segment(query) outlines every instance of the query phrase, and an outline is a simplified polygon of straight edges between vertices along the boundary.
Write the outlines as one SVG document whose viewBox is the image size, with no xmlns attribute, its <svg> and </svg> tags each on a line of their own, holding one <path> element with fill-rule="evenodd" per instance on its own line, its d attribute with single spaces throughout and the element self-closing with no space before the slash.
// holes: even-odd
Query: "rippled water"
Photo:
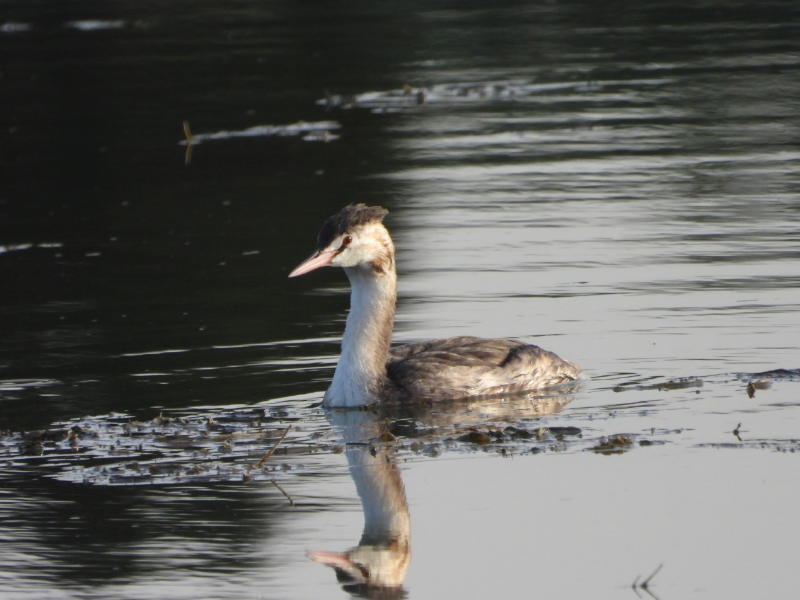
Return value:
<svg viewBox="0 0 800 600">
<path fill-rule="evenodd" d="M 649 594 L 638 585 L 663 564 L 648 588 L 658 597 L 782 597 L 797 587 L 797 457 L 800 452 L 798 269 L 800 254 L 800 13 L 794 3 L 657 2 L 605 5 L 579 2 L 492 4 L 406 3 L 402 9 L 364 3 L 339 6 L 240 2 L 225 6 L 10 2 L 0 22 L 0 128 L 7 183 L 0 192 L 0 432 L 0 584 L 3 598 L 346 598 L 331 570 L 307 558 L 306 551 L 357 549 L 351 555 L 401 588 L 346 587 L 352 594 L 421 598 L 547 595 L 606 598 Z M 317 406 L 335 365 L 347 304 L 346 280 L 333 269 L 289 281 L 285 275 L 311 251 L 321 221 L 348 202 L 382 204 L 396 244 L 400 291 L 395 342 L 454 335 L 515 336 L 541 345 L 582 365 L 589 379 L 579 391 L 542 399 L 507 399 L 350 417 L 327 414 Z M 283 446 L 260 467 L 255 467 L 290 424 Z M 20 431 L 60 429 L 37 440 Z"/>
</svg>

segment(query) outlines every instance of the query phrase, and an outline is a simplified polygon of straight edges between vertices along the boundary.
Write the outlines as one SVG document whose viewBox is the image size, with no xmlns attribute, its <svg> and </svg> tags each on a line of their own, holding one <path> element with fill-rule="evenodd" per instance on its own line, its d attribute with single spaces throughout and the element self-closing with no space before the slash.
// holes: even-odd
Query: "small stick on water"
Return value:
<svg viewBox="0 0 800 600">
<path fill-rule="evenodd" d="M 183 129 L 186 139 L 187 142 L 191 144 L 193 140 L 193 139 L 188 121 L 183 121 Z"/>
<path fill-rule="evenodd" d="M 641 576 L 637 574 L 637 576 L 633 583 L 631 587 L 632 587 L 633 591 L 636 593 L 637 597 L 641 598 L 641 596 L 638 591 L 637 589 L 637 585 Z"/>
<path fill-rule="evenodd" d="M 185 165 L 189 165 L 191 163 L 193 144 L 193 136 L 192 136 L 188 121 L 183 121 L 183 128 L 187 143 L 185 154 Z"/>
<path fill-rule="evenodd" d="M 654 572 L 645 580 L 641 583 L 640 587 L 645 590 L 648 590 L 649 583 L 662 568 L 663 567 L 663 563 L 658 566 Z"/>
<path fill-rule="evenodd" d="M 269 481 L 284 495 L 291 505 L 292 506 L 296 508 L 296 505 L 292 499 L 284 489 L 273 479 Z"/>
<path fill-rule="evenodd" d="M 644 590 L 648 595 L 657 600 L 658 600 L 654 593 L 649 589 L 649 585 L 651 581 L 655 576 L 663 567 L 663 562 L 655 570 L 652 574 L 643 581 L 639 583 L 641 576 L 637 576 L 633 583 L 631 587 L 638 597 L 642 598 L 638 590 Z"/>
<path fill-rule="evenodd" d="M 263 466 L 263 465 L 271 456 L 280 445 L 283 441 L 291 428 L 290 424 L 284 431 L 281 437 L 275 445 L 261 460 L 256 467 L 259 468 Z"/>
</svg>

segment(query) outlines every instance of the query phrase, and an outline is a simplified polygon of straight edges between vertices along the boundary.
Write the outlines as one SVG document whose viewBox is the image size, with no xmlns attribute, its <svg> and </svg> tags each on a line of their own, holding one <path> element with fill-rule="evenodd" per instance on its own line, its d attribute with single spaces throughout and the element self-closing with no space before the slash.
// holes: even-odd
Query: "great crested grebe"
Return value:
<svg viewBox="0 0 800 600">
<path fill-rule="evenodd" d="M 396 301 L 396 275 L 393 243 L 382 221 L 388 212 L 385 208 L 357 204 L 344 207 L 324 223 L 319 233 L 314 253 L 290 273 L 289 277 L 299 276 L 323 266 L 342 266 L 351 283 L 351 306 L 343 336 L 341 353 L 332 382 L 324 397 L 324 405 L 331 408 L 362 407 L 381 401 L 424 401 L 511 394 L 546 388 L 576 380 L 581 372 L 576 365 L 534 345 L 511 339 L 489 339 L 473 337 L 455 337 L 390 348 Z"/>
</svg>

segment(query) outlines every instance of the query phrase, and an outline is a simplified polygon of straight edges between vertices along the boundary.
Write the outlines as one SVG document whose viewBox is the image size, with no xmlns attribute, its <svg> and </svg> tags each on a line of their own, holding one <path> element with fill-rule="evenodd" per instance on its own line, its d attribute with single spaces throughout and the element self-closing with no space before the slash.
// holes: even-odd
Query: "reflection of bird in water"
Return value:
<svg viewBox="0 0 800 600">
<path fill-rule="evenodd" d="M 364 530 L 358 546 L 345 552 L 311 551 L 306 554 L 313 560 L 332 567 L 345 590 L 354 596 L 374 599 L 391 600 L 407 597 L 403 584 L 410 562 L 410 517 L 405 490 L 392 446 L 381 443 L 373 445 L 375 439 L 384 439 L 388 422 L 401 417 L 394 425 L 405 426 L 402 436 L 434 446 L 445 439 L 449 440 L 465 431 L 473 431 L 472 426 L 490 424 L 497 429 L 507 425 L 518 425 L 558 413 L 570 398 L 560 395 L 533 398 L 524 395 L 501 398 L 477 398 L 447 403 L 449 407 L 457 407 L 458 411 L 442 410 L 442 403 L 380 404 L 377 410 L 328 411 L 326 415 L 348 445 L 345 453 L 364 513 Z"/>
<path fill-rule="evenodd" d="M 351 305 L 342 342 L 342 352 L 330 387 L 325 394 L 324 402 L 327 407 L 353 407 L 369 405 L 379 401 L 419 401 L 511 394 L 550 387 L 577 380 L 581 370 L 574 364 L 536 346 L 512 339 L 488 339 L 469 337 L 438 339 L 389 350 L 396 304 L 396 275 L 393 243 L 382 221 L 388 210 L 358 204 L 345 207 L 326 221 L 321 228 L 314 254 L 291 272 L 289 276 L 294 277 L 327 265 L 343 267 L 351 283 Z"/>
<path fill-rule="evenodd" d="M 311 559 L 334 568 L 338 580 L 349 591 L 363 597 L 374 598 L 401 598 L 405 596 L 402 586 L 410 561 L 410 522 L 405 493 L 398 469 L 386 452 L 380 452 L 373 456 L 367 447 L 346 450 L 351 470 L 363 507 L 365 523 L 362 536 L 357 547 L 342 553 L 323 551 L 311 551 L 307 553 Z"/>
<path fill-rule="evenodd" d="M 389 599 L 406 597 L 402 586 L 410 561 L 410 517 L 404 488 L 398 468 L 387 449 L 376 451 L 365 445 L 352 445 L 345 451 L 364 514 L 364 530 L 358 546 L 343 553 L 323 551 L 307 552 L 311 559 L 334 568 L 338 580 L 348 592 L 359 597 Z M 333 416 L 334 424 L 340 426 L 347 441 L 361 441 L 364 435 L 371 437 L 377 433 L 376 416 L 366 411 L 349 411 Z"/>
</svg>

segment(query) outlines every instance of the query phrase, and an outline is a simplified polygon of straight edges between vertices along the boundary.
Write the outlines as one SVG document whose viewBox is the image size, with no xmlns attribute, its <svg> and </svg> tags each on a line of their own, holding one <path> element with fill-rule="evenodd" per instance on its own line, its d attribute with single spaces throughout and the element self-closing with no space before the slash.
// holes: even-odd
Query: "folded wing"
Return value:
<svg viewBox="0 0 800 600">
<path fill-rule="evenodd" d="M 401 395 L 418 400 L 435 400 L 518 393 L 550 387 L 574 381 L 580 376 L 580 370 L 576 365 L 534 345 L 511 339 L 490 339 L 471 337 L 456 337 L 431 340 L 426 342 L 398 347 L 391 350 L 386 366 L 389 379 Z"/>
</svg>

